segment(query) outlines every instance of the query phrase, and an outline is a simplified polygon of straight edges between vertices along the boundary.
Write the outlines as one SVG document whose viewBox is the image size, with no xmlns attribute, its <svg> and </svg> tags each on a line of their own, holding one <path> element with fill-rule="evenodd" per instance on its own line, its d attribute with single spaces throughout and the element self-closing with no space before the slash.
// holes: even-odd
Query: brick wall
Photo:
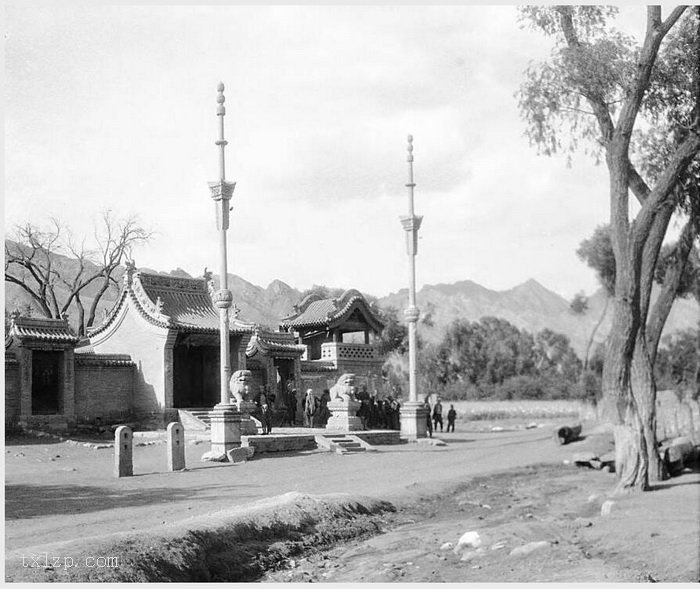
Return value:
<svg viewBox="0 0 700 589">
<path fill-rule="evenodd" d="M 6 357 L 5 364 L 5 423 L 6 427 L 17 422 L 20 414 L 20 374 L 19 365 L 15 359 L 11 357 Z"/>
<path fill-rule="evenodd" d="M 135 368 L 134 364 L 126 365 L 120 364 L 98 356 L 87 359 L 77 358 L 75 370 L 75 413 L 78 421 L 92 421 L 98 416 L 105 421 L 116 420 L 125 418 L 132 413 L 132 405 L 134 392 Z"/>
</svg>

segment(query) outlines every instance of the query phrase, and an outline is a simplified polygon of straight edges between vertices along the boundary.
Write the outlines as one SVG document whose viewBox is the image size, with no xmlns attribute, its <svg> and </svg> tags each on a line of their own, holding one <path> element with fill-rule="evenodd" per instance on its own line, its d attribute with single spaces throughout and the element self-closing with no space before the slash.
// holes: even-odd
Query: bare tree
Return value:
<svg viewBox="0 0 700 589">
<path fill-rule="evenodd" d="M 71 231 L 55 218 L 50 219 L 49 227 L 43 230 L 30 222 L 16 227 L 11 240 L 5 240 L 5 280 L 20 287 L 29 297 L 43 315 L 50 318 L 59 318 L 67 314 L 73 304 L 78 311 L 77 328 L 80 335 L 85 335 L 87 327 L 93 326 L 98 305 L 110 285 L 116 283 L 114 276 L 116 270 L 123 261 L 131 259 L 133 246 L 146 243 L 153 234 L 141 226 L 134 215 L 116 219 L 110 211 L 105 211 L 93 231 L 94 248 L 86 248 L 86 238 L 77 241 Z M 92 298 L 86 318 L 83 299 Z M 88 294 L 89 287 L 97 290 Z"/>
</svg>

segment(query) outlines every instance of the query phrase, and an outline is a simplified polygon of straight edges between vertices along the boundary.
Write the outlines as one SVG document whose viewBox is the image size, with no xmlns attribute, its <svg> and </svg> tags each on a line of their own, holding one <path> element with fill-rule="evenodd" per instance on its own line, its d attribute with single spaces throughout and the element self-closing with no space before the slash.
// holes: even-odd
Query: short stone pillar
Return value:
<svg viewBox="0 0 700 589">
<path fill-rule="evenodd" d="M 167 430 L 167 465 L 168 471 L 176 471 L 185 469 L 185 451 L 184 428 L 179 422 L 173 422 L 168 425 Z"/>
<path fill-rule="evenodd" d="M 427 437 L 427 421 L 429 414 L 429 409 L 425 407 L 424 403 L 420 402 L 415 402 L 408 401 L 401 406 L 400 411 L 400 417 L 401 437 L 411 439 Z"/>
<path fill-rule="evenodd" d="M 122 477 L 133 476 L 133 434 L 131 429 L 127 426 L 119 426 L 115 431 L 115 439 L 114 443 L 115 451 L 115 455 L 114 476 L 118 478 Z"/>
<path fill-rule="evenodd" d="M 246 410 L 250 410 L 250 406 L 255 404 L 243 400 L 239 406 L 235 404 L 223 405 L 216 405 L 210 413 L 211 441 L 211 449 L 201 457 L 202 461 L 224 462 L 228 460 L 227 451 L 241 446 L 241 435 L 250 428 L 249 422 L 254 424 Z"/>
<path fill-rule="evenodd" d="M 326 425 L 326 430 L 355 431 L 363 430 L 361 419 L 355 415 L 361 406 L 361 402 L 354 400 L 345 400 L 337 398 L 329 402 L 327 406 L 331 414 Z"/>
</svg>

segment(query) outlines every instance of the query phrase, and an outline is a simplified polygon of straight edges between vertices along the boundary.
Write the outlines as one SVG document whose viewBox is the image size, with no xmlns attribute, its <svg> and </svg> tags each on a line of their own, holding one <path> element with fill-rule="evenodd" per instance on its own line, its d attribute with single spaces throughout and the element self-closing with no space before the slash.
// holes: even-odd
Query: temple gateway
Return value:
<svg viewBox="0 0 700 589">
<path fill-rule="evenodd" d="M 219 313 L 212 301 L 213 285 L 209 277 L 183 278 L 140 271 L 129 265 L 116 303 L 101 325 L 88 331 L 89 342 L 81 342 L 65 320 L 14 317 L 6 338 L 6 426 L 19 425 L 63 429 L 77 423 L 135 420 L 157 427 L 174 420 L 187 421 L 186 427 L 193 427 L 219 400 Z M 275 397 L 273 405 L 279 421 L 294 390 L 297 397 L 297 424 L 302 424 L 302 398 L 309 387 L 319 397 L 345 373 L 355 373 L 357 384 L 370 392 L 381 391 L 381 359 L 375 344 L 383 326 L 362 294 L 352 289 L 337 298 L 323 299 L 314 295 L 307 296 L 275 329 L 247 322 L 229 313 L 230 370 L 251 370 L 255 394 L 262 386 Z"/>
</svg>

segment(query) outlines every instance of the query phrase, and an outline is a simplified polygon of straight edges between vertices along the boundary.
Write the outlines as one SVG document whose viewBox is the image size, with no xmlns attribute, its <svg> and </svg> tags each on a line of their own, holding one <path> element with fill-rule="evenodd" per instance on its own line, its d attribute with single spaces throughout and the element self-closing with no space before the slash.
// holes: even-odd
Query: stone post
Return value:
<svg viewBox="0 0 700 589">
<path fill-rule="evenodd" d="M 122 477 L 133 476 L 133 434 L 131 429 L 127 426 L 119 426 L 115 431 L 115 463 L 114 476 L 118 478 Z"/>
<path fill-rule="evenodd" d="M 168 425 L 167 430 L 167 466 L 169 471 L 176 471 L 185 469 L 185 452 L 184 427 L 178 422 L 173 422 Z"/>
</svg>

